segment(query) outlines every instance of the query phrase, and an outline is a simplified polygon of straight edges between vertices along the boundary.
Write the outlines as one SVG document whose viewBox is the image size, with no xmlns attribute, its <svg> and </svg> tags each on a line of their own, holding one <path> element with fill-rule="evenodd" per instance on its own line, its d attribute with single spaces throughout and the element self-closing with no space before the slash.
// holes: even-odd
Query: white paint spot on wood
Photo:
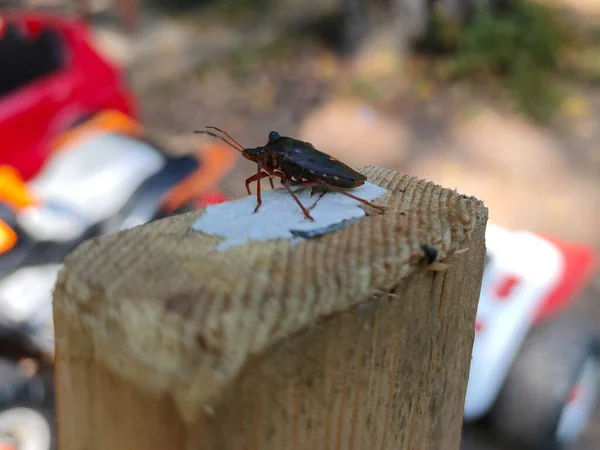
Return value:
<svg viewBox="0 0 600 450">
<path fill-rule="evenodd" d="M 310 208 L 310 213 L 315 222 L 308 220 L 290 194 L 283 188 L 271 190 L 262 193 L 262 204 L 258 212 L 253 213 L 257 203 L 255 194 L 236 200 L 207 207 L 204 214 L 192 224 L 192 230 L 221 236 L 225 238 L 217 248 L 221 250 L 250 241 L 263 241 L 278 239 L 302 240 L 291 235 L 290 230 L 312 230 L 321 228 L 353 218 L 358 218 L 366 215 L 363 204 L 342 194 L 329 191 L 321 197 L 321 192 L 317 192 L 311 197 L 311 188 L 301 188 L 295 187 L 294 191 L 304 206 Z M 370 202 L 383 196 L 387 191 L 379 186 L 367 182 L 362 186 L 347 191 Z"/>
</svg>

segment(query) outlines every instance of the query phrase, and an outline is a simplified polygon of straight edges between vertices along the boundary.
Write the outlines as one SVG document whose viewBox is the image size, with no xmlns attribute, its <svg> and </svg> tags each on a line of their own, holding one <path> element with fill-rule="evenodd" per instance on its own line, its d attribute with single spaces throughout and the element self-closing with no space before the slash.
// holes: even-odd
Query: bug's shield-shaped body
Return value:
<svg viewBox="0 0 600 450">
<path fill-rule="evenodd" d="M 332 186 L 343 188 L 353 188 L 363 185 L 366 180 L 365 176 L 342 162 L 318 150 L 310 143 L 287 137 L 279 137 L 269 141 L 267 147 L 271 157 L 270 165 L 280 170 L 290 179 L 297 182 L 304 180 L 311 181 L 320 181 Z"/>
</svg>

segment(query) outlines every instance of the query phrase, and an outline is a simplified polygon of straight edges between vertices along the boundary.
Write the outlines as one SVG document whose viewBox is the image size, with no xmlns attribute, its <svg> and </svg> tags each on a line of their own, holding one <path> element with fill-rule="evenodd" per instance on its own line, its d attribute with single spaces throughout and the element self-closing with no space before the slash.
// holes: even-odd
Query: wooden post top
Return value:
<svg viewBox="0 0 600 450">
<path fill-rule="evenodd" d="M 227 384 L 237 376 L 250 356 L 259 354 L 279 341 L 312 325 L 320 318 L 340 312 L 367 301 L 380 291 L 388 292 L 410 273 L 423 269 L 424 245 L 436 248 L 439 260 L 468 248 L 473 233 L 486 227 L 488 211 L 480 200 L 398 172 L 375 167 L 361 168 L 371 182 L 390 191 L 380 203 L 388 205 L 385 213 L 367 216 L 339 231 L 316 239 L 293 244 L 288 240 L 246 243 L 220 252 L 215 248 L 221 238 L 192 231 L 191 224 L 203 214 L 203 209 L 84 242 L 66 259 L 55 289 L 55 305 L 69 320 L 78 321 L 90 336 L 89 343 L 69 343 L 68 352 L 103 364 L 111 371 L 150 391 L 172 396 L 183 418 L 191 422 L 216 402 Z M 57 355 L 67 350 L 59 338 L 57 342 Z"/>
</svg>

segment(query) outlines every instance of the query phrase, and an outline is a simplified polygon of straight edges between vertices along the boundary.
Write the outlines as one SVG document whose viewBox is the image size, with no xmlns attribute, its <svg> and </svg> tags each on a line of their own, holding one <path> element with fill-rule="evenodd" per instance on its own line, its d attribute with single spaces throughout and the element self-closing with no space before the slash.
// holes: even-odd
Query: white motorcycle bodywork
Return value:
<svg viewBox="0 0 600 450">
<path fill-rule="evenodd" d="M 77 240 L 92 226 L 108 220 L 125 206 L 135 192 L 145 181 L 164 167 L 166 160 L 158 150 L 146 143 L 120 134 L 100 134 L 62 150 L 45 168 L 41 174 L 29 183 L 28 188 L 42 201 L 37 205 L 28 207 L 18 215 L 18 225 L 36 241 L 68 242 Z M 52 292 L 58 272 L 63 264 L 46 264 L 37 266 L 24 266 L 0 280 L 0 323 L 10 328 L 26 328 L 32 345 L 50 355 L 54 354 L 54 334 L 52 310 Z"/>
<path fill-rule="evenodd" d="M 41 205 L 29 207 L 20 214 L 18 220 L 21 227 L 36 240 L 67 241 L 76 239 L 93 225 L 105 220 L 118 213 L 144 181 L 161 169 L 165 163 L 164 157 L 155 149 L 146 143 L 118 134 L 104 134 L 78 144 L 72 149 L 65 149 L 52 159 L 42 173 L 31 182 L 28 187 L 41 201 Z"/>
<path fill-rule="evenodd" d="M 535 315 L 551 290 L 556 286 L 564 270 L 563 257 L 559 249 L 543 238 L 533 233 L 524 231 L 513 232 L 488 223 L 486 235 L 486 247 L 491 260 L 485 270 L 477 313 L 478 330 L 476 332 L 466 396 L 464 418 L 466 422 L 478 419 L 488 412 L 494 403 L 523 341 L 534 323 Z M 516 277 L 519 281 L 507 296 L 500 298 L 494 293 L 500 283 L 507 275 Z"/>
</svg>

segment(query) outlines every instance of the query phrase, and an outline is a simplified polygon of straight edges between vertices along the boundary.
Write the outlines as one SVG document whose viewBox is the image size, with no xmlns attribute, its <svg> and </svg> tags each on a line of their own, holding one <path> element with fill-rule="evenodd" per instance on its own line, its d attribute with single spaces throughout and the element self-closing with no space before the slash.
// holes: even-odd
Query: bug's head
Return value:
<svg viewBox="0 0 600 450">
<path fill-rule="evenodd" d="M 255 162 L 259 159 L 261 159 L 265 154 L 267 150 L 264 146 L 258 146 L 260 147 L 250 148 L 246 148 L 242 153 L 245 158 Z"/>
<path fill-rule="evenodd" d="M 280 138 L 281 136 L 275 131 L 271 131 L 268 136 L 269 142 L 272 142 Z"/>
</svg>

